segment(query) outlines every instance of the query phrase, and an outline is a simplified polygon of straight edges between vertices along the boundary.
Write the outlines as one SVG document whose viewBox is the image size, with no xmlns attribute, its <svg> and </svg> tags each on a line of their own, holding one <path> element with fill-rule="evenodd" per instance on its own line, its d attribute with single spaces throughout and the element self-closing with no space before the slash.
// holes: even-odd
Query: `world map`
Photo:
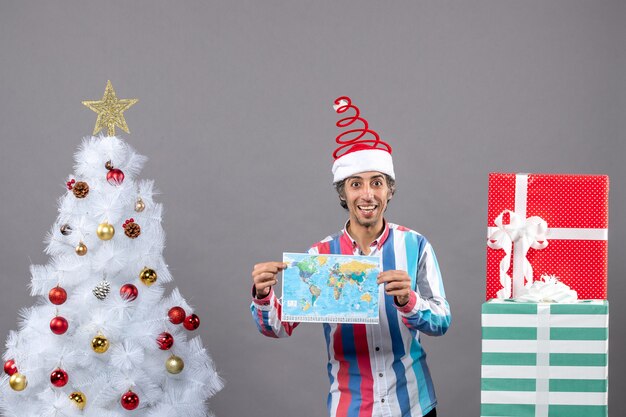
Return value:
<svg viewBox="0 0 626 417">
<path fill-rule="evenodd" d="M 378 287 L 376 280 L 381 268 L 380 257 L 343 255 L 314 255 L 294 253 L 283 253 L 283 260 L 288 266 L 283 272 L 283 296 L 282 319 L 286 321 L 342 323 L 378 323 Z"/>
</svg>

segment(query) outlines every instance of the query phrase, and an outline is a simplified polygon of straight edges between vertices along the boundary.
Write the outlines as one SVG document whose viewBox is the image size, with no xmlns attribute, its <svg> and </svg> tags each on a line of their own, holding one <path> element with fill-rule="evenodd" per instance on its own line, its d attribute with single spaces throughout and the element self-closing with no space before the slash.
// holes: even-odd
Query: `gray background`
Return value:
<svg viewBox="0 0 626 417">
<path fill-rule="evenodd" d="M 251 265 L 262 260 L 279 260 L 283 251 L 300 251 L 341 227 L 346 217 L 330 185 L 331 154 L 337 132 L 331 103 L 339 95 L 350 95 L 372 124 L 393 146 L 399 188 L 386 217 L 424 233 L 436 248 L 453 314 L 453 326 L 443 338 L 424 338 L 440 402 L 439 411 L 443 416 L 480 415 L 480 307 L 484 297 L 487 178 L 489 171 L 603 173 L 611 175 L 609 282 L 611 309 L 610 406 L 615 416 L 626 382 L 621 356 L 626 348 L 625 317 L 626 173 L 626 4 L 622 1 L 222 1 L 0 1 L 0 237 L 0 337 L 15 328 L 19 308 L 34 303 L 27 290 L 30 263 L 47 263 L 42 240 L 57 216 L 56 200 L 64 191 L 65 176 L 72 172 L 73 154 L 82 137 L 91 133 L 96 115 L 81 105 L 81 100 L 101 98 L 107 78 L 111 79 L 119 97 L 141 99 L 125 116 L 132 133 L 123 137 L 150 159 L 141 177 L 155 179 L 165 207 L 164 227 L 168 235 L 165 255 L 178 285 L 203 320 L 200 332 L 228 385 L 210 403 L 217 416 L 323 416 L 326 412 L 326 358 L 321 325 L 302 325 L 291 339 L 276 341 L 259 335 L 248 313 Z"/>
</svg>

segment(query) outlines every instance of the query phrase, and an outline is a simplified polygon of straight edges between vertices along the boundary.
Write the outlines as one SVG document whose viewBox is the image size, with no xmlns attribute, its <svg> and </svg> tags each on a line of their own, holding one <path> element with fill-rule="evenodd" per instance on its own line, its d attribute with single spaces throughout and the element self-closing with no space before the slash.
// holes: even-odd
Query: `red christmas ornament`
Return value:
<svg viewBox="0 0 626 417">
<path fill-rule="evenodd" d="M 137 287 L 132 284 L 124 284 L 120 289 L 120 296 L 124 299 L 130 301 L 132 301 L 136 299 L 138 295 L 138 291 Z"/>
<path fill-rule="evenodd" d="M 121 406 L 127 410 L 134 410 L 138 407 L 139 403 L 139 397 L 135 393 L 130 390 L 123 394 L 121 398 Z"/>
<path fill-rule="evenodd" d="M 66 385 L 68 381 L 68 374 L 63 370 L 59 368 L 58 368 L 52 372 L 50 376 L 51 383 L 56 387 L 62 387 Z"/>
<path fill-rule="evenodd" d="M 191 315 L 186 317 L 183 324 L 186 329 L 192 331 L 192 330 L 196 330 L 200 325 L 200 321 L 199 317 L 195 314 L 191 314 Z"/>
<path fill-rule="evenodd" d="M 125 175 L 120 169 L 114 168 L 110 170 L 109 170 L 106 176 L 106 178 L 109 184 L 116 186 L 122 185 Z"/>
<path fill-rule="evenodd" d="M 4 364 L 4 372 L 10 376 L 11 376 L 17 372 L 18 372 L 18 370 L 14 360 L 12 359 L 8 359 Z"/>
<path fill-rule="evenodd" d="M 67 331 L 69 326 L 68 322 L 65 318 L 60 316 L 55 316 L 50 322 L 50 328 L 53 333 L 59 335 L 63 334 Z"/>
<path fill-rule="evenodd" d="M 65 290 L 61 287 L 57 285 L 56 287 L 52 288 L 49 292 L 49 300 L 53 303 L 51 304 L 59 305 L 64 304 L 67 299 L 67 294 Z"/>
<path fill-rule="evenodd" d="M 156 339 L 160 349 L 163 350 L 169 350 L 172 346 L 174 342 L 172 335 L 166 332 L 162 332 Z"/>
<path fill-rule="evenodd" d="M 181 307 L 180 306 L 176 306 L 171 308 L 168 312 L 168 316 L 171 323 L 176 324 L 180 324 L 185 320 L 186 314 L 185 310 Z"/>
<path fill-rule="evenodd" d="M 66 185 L 68 190 L 72 190 L 73 186 L 76 182 L 76 180 L 74 179 L 69 180 L 71 181 L 66 182 Z"/>
</svg>

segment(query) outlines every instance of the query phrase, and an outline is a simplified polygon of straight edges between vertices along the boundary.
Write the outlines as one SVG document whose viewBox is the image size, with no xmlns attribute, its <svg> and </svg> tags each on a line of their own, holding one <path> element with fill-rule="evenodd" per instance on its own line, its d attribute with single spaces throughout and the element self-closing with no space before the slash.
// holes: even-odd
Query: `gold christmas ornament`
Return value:
<svg viewBox="0 0 626 417">
<path fill-rule="evenodd" d="M 145 204 L 141 198 L 138 198 L 135 205 L 135 211 L 138 212 L 143 212 L 145 208 Z"/>
<path fill-rule="evenodd" d="M 11 388 L 16 391 L 23 391 L 27 386 L 27 380 L 26 376 L 18 372 L 17 372 L 10 376 L 9 383 Z"/>
<path fill-rule="evenodd" d="M 97 101 L 83 101 L 82 103 L 87 107 L 98 114 L 96 124 L 94 128 L 93 135 L 95 135 L 106 127 L 108 136 L 115 136 L 115 127 L 117 126 L 125 132 L 130 133 L 124 117 L 123 112 L 138 102 L 138 99 L 118 99 L 109 79 L 107 83 L 104 94 L 101 100 Z"/>
<path fill-rule="evenodd" d="M 172 374 L 177 374 L 183 371 L 184 367 L 184 363 L 183 359 L 175 355 L 171 355 L 166 361 L 165 365 L 168 372 Z"/>
<path fill-rule="evenodd" d="M 77 255 L 82 256 L 86 255 L 88 250 L 87 251 L 87 246 L 82 242 L 81 242 L 76 246 L 75 251 Z"/>
<path fill-rule="evenodd" d="M 154 270 L 147 267 L 144 267 L 140 273 L 139 276 L 140 280 L 148 287 L 152 285 L 156 282 L 157 278 L 157 272 Z"/>
<path fill-rule="evenodd" d="M 69 395 L 69 399 L 81 410 L 85 408 L 87 400 L 85 394 L 79 391 L 75 391 L 77 392 L 73 392 Z"/>
<path fill-rule="evenodd" d="M 100 224 L 99 225 L 96 232 L 98 237 L 102 240 L 107 241 L 112 239 L 115 233 L 115 231 L 114 226 L 108 223 L 108 222 L 104 222 Z"/>
<path fill-rule="evenodd" d="M 98 334 L 97 336 L 92 339 L 92 348 L 95 352 L 100 354 L 104 353 L 108 350 L 109 346 L 109 342 L 107 338 L 103 335 L 102 334 Z"/>
</svg>

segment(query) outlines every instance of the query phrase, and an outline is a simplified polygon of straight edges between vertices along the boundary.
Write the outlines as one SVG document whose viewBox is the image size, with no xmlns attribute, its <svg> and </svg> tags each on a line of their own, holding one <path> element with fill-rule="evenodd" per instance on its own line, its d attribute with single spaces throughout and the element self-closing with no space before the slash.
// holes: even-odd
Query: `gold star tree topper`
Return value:
<svg viewBox="0 0 626 417">
<path fill-rule="evenodd" d="M 110 79 L 107 83 L 104 94 L 101 100 L 97 101 L 84 101 L 81 103 L 98 114 L 97 120 L 93 132 L 93 136 L 106 127 L 109 136 L 115 136 L 115 127 L 118 127 L 127 133 L 130 133 L 124 117 L 123 112 L 138 102 L 138 99 L 118 99 L 113 88 Z"/>
</svg>

